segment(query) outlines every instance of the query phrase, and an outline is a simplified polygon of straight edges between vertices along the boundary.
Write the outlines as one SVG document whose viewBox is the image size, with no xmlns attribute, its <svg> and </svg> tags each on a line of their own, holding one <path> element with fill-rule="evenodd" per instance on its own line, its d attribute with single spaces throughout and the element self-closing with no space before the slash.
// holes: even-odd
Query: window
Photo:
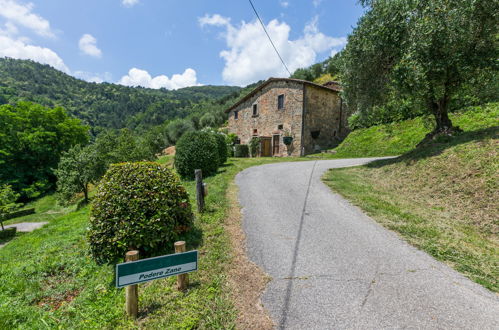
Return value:
<svg viewBox="0 0 499 330">
<path fill-rule="evenodd" d="M 311 136 L 314 140 L 318 138 L 320 134 L 320 130 L 315 130 L 317 131 L 311 131 Z"/>
<path fill-rule="evenodd" d="M 278 110 L 284 109 L 284 94 L 282 94 L 278 96 Z"/>
<path fill-rule="evenodd" d="M 253 129 L 253 135 L 257 135 L 258 133 L 257 129 Z"/>
<path fill-rule="evenodd" d="M 253 117 L 258 116 L 258 108 L 257 104 L 253 104 Z"/>
<path fill-rule="evenodd" d="M 237 121 L 238 117 L 238 111 L 234 111 L 234 119 L 236 119 Z"/>
<path fill-rule="evenodd" d="M 279 125 L 278 126 L 278 130 L 282 130 L 283 129 L 283 125 L 281 124 Z"/>
</svg>

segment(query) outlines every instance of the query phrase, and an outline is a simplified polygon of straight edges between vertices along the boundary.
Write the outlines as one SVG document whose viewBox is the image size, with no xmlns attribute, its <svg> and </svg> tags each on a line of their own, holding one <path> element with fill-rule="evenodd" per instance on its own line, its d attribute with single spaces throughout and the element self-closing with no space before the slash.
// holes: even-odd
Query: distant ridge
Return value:
<svg viewBox="0 0 499 330">
<path fill-rule="evenodd" d="M 234 86 L 214 86 L 210 85 L 189 87 L 172 91 L 164 89 L 152 89 L 140 87 L 130 87 L 109 83 L 91 83 L 75 78 L 48 65 L 44 65 L 30 60 L 20 60 L 8 58 L 0 58 L 0 104 L 13 103 L 22 100 L 35 102 L 47 106 L 63 106 L 71 114 L 81 119 L 93 128 L 135 128 L 139 127 L 146 128 L 161 124 L 166 120 L 186 117 L 196 108 L 201 111 L 199 104 L 205 102 L 222 104 L 238 97 L 242 89 Z"/>
</svg>

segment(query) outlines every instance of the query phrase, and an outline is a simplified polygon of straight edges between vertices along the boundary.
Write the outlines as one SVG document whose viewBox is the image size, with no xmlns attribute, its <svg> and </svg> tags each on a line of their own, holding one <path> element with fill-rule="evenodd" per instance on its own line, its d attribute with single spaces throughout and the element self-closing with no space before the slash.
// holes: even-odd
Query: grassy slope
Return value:
<svg viewBox="0 0 499 330">
<path fill-rule="evenodd" d="M 499 249 L 497 213 L 499 209 L 499 154 L 499 108 L 497 104 L 471 112 L 465 112 L 454 117 L 455 122 L 465 129 L 464 133 L 456 137 L 438 141 L 432 145 L 410 151 L 397 159 L 380 161 L 365 166 L 354 168 L 336 169 L 328 172 L 325 176 L 326 183 L 363 209 L 386 227 L 400 233 L 403 238 L 459 271 L 475 281 L 494 291 L 499 292 L 498 271 Z M 419 121 L 413 120 L 397 125 L 408 128 L 408 132 L 414 132 Z M 374 132 L 384 131 L 384 127 L 370 128 Z M 389 143 L 393 146 L 397 144 L 392 137 Z M 404 143 L 399 143 L 400 150 L 405 150 Z"/>
<path fill-rule="evenodd" d="M 247 167 L 275 161 L 287 161 L 291 159 L 270 159 L 261 158 L 230 160 L 216 175 L 205 180 L 209 186 L 209 194 L 207 198 L 207 212 L 197 216 L 194 230 L 186 239 L 189 249 L 197 248 L 200 252 L 199 271 L 191 274 L 191 287 L 187 293 L 179 293 L 174 288 L 175 278 L 154 281 L 140 286 L 140 319 L 138 325 L 124 320 L 124 291 L 114 288 L 114 267 L 96 265 L 89 256 L 85 235 L 89 211 L 88 207 L 49 219 L 50 223 L 40 230 L 19 236 L 0 251 L 0 329 L 23 328 L 134 328 L 138 326 L 155 329 L 168 328 L 233 328 L 236 315 L 229 295 L 226 278 L 231 259 L 230 245 L 223 224 L 229 205 L 225 195 L 229 184 L 237 173 Z M 191 197 L 195 196 L 193 182 L 185 182 Z M 50 196 L 39 204 L 46 205 L 53 204 Z"/>
<path fill-rule="evenodd" d="M 334 150 L 335 154 L 327 154 L 322 156 L 333 158 L 339 158 L 360 157 L 400 155 L 413 149 L 425 136 L 432 128 L 432 118 L 427 118 L 419 117 L 414 119 L 401 122 L 383 125 L 375 126 L 369 128 L 356 130 L 350 133 L 346 139 Z M 498 125 L 497 120 L 499 109 L 499 103 L 494 103 L 484 107 L 469 108 L 464 111 L 451 114 L 450 116 L 454 124 L 467 131 Z"/>
</svg>

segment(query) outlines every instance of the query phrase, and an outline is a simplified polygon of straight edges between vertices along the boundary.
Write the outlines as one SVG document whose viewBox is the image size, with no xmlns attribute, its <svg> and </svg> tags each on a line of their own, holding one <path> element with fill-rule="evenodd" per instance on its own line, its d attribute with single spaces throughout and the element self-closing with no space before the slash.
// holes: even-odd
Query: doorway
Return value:
<svg viewBox="0 0 499 330">
<path fill-rule="evenodd" d="M 263 157 L 268 157 L 272 156 L 271 151 L 271 138 L 269 137 L 262 137 L 261 140 L 260 156 Z"/>
<path fill-rule="evenodd" d="M 272 155 L 275 156 L 277 156 L 279 153 L 279 147 L 280 139 L 280 135 L 273 135 L 273 151 Z"/>
</svg>

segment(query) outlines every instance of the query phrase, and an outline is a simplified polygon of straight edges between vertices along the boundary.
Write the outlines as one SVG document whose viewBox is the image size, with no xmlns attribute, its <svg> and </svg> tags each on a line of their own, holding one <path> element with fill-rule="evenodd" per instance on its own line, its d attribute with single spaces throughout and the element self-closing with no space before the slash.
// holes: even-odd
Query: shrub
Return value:
<svg viewBox="0 0 499 330">
<path fill-rule="evenodd" d="M 100 263 L 117 261 L 124 256 L 128 250 L 138 249 L 143 257 L 153 256 L 164 251 L 178 239 L 180 234 L 188 230 L 192 224 L 193 216 L 187 192 L 181 184 L 179 179 L 172 170 L 155 163 L 140 162 L 138 163 L 123 163 L 112 165 L 106 173 L 97 188 L 96 195 L 92 203 L 89 231 L 87 235 L 93 257 Z"/>
<path fill-rule="evenodd" d="M 240 144 L 236 144 L 235 147 L 234 156 L 237 157 L 248 157 L 249 153 L 249 149 L 248 145 Z"/>
<path fill-rule="evenodd" d="M 249 144 L 249 149 L 251 157 L 256 157 L 258 154 L 260 150 L 260 138 L 256 137 L 252 137 Z"/>
<path fill-rule="evenodd" d="M 225 135 L 218 133 L 213 133 L 217 143 L 218 152 L 219 160 L 219 164 L 220 166 L 224 164 L 227 160 L 228 156 L 228 147 L 227 147 Z"/>
<path fill-rule="evenodd" d="M 201 169 L 204 177 L 215 174 L 219 165 L 219 154 L 217 141 L 213 133 L 202 131 L 191 131 L 184 134 L 179 140 L 176 146 L 175 167 L 180 176 L 184 178 L 190 179 L 194 178 L 194 173 L 195 169 Z"/>
</svg>

